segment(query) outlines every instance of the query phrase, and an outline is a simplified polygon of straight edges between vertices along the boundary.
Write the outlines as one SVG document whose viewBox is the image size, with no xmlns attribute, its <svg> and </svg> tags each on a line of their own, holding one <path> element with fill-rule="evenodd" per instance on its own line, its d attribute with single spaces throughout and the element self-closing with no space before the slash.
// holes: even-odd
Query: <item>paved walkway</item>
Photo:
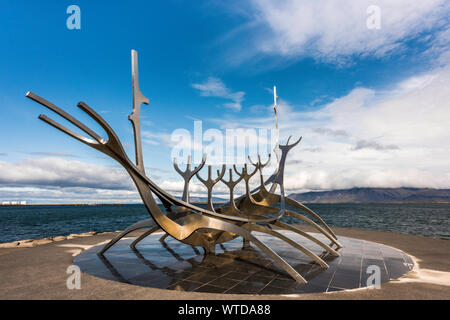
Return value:
<svg viewBox="0 0 450 320">
<path fill-rule="evenodd" d="M 82 273 L 80 290 L 68 290 L 66 286 L 67 277 L 66 268 L 73 263 L 73 255 L 91 246 L 110 240 L 115 233 L 110 233 L 55 242 L 31 248 L 0 248 L 0 299 L 206 299 L 344 299 L 450 299 L 450 242 L 446 240 L 429 238 L 417 236 L 357 229 L 333 228 L 337 234 L 345 236 L 377 242 L 397 248 L 416 258 L 419 268 L 398 280 L 383 284 L 381 290 L 371 289 L 359 289 L 352 291 L 343 291 L 327 293 L 303 294 L 292 296 L 262 295 L 233 295 L 198 293 L 182 292 L 134 286 L 128 284 L 96 278 Z M 305 231 L 312 231 L 306 227 Z"/>
</svg>

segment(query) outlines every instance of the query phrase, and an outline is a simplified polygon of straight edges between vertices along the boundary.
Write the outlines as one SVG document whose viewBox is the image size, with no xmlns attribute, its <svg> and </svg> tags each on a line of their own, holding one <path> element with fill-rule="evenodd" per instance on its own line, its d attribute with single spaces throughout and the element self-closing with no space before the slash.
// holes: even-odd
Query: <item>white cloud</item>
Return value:
<svg viewBox="0 0 450 320">
<path fill-rule="evenodd" d="M 39 158 L 27 159 L 17 162 L 8 162 L 0 161 L 0 201 L 16 201 L 25 200 L 31 203 L 142 203 L 137 191 L 126 171 L 118 166 L 105 166 L 86 163 L 78 161 L 54 158 Z M 183 189 L 183 181 L 162 180 L 158 185 L 175 196 L 181 197 Z M 192 196 L 205 197 L 206 191 L 203 185 L 198 181 L 191 181 L 190 192 Z M 215 189 L 215 196 L 226 197 L 228 190 L 225 185 L 219 183 Z M 146 168 L 152 171 L 166 174 L 175 172 L 152 168 Z M 245 190 L 242 185 L 236 188 L 236 192 L 244 192 Z M 155 176 L 152 173 L 151 178 Z"/>
<path fill-rule="evenodd" d="M 291 105 L 280 118 L 280 142 L 284 143 L 288 135 L 303 136 L 302 142 L 289 153 L 286 177 L 286 188 L 290 191 L 297 191 L 317 189 L 334 189 L 355 187 L 417 187 L 450 188 L 450 149 L 448 143 L 450 136 L 450 67 L 438 67 L 425 74 L 418 75 L 400 82 L 387 91 L 363 88 L 356 88 L 346 95 L 335 99 L 328 104 L 317 106 L 313 111 L 299 111 L 296 107 Z M 273 113 L 269 108 L 267 117 L 246 119 L 246 118 L 221 120 L 221 124 L 224 128 L 230 123 L 236 126 L 252 125 L 256 127 L 273 126 Z"/>
<path fill-rule="evenodd" d="M 348 137 L 349 135 L 345 130 L 341 129 L 333 129 L 321 127 L 317 128 L 312 129 L 315 133 L 333 136 L 337 137 L 341 136 L 342 137 Z"/>
<path fill-rule="evenodd" d="M 355 150 L 367 149 L 384 150 L 392 150 L 399 149 L 399 147 L 395 145 L 391 144 L 392 145 L 384 145 L 374 141 L 361 140 L 357 142 L 355 147 L 352 149 Z"/>
<path fill-rule="evenodd" d="M 28 154 L 33 155 L 43 156 L 54 157 L 63 157 L 76 158 L 79 156 L 70 153 L 62 152 L 28 152 Z"/>
<path fill-rule="evenodd" d="M 137 191 L 133 190 L 118 190 L 76 187 L 67 187 L 43 186 L 41 187 L 0 187 L 0 199 L 3 201 L 16 201 L 25 200 L 31 203 L 43 203 L 47 204 L 60 203 L 130 203 L 141 202 Z"/>
<path fill-rule="evenodd" d="M 139 196 L 128 174 L 118 166 L 103 166 L 72 160 L 53 157 L 49 158 L 37 158 L 27 159 L 17 162 L 10 162 L 0 161 L 0 201 L 26 200 L 32 203 L 55 203 L 116 202 L 127 203 L 139 201 Z"/>
<path fill-rule="evenodd" d="M 203 83 L 192 84 L 192 87 L 199 90 L 201 96 L 212 97 L 217 97 L 229 100 L 232 102 L 223 103 L 223 107 L 230 109 L 234 111 L 240 111 L 242 107 L 241 103 L 244 99 L 245 93 L 240 91 L 236 92 L 232 92 L 220 79 L 214 77 L 210 77 Z"/>
<path fill-rule="evenodd" d="M 171 134 L 159 132 L 153 132 L 145 130 L 141 132 L 141 134 L 143 138 L 143 142 L 148 144 L 155 145 L 162 145 L 170 147 L 174 147 L 175 143 L 171 138 Z"/>
<path fill-rule="evenodd" d="M 85 188 L 119 190 L 133 190 L 132 182 L 124 170 L 119 169 L 115 167 L 110 167 L 91 164 L 73 160 L 69 160 L 58 158 L 34 158 L 32 159 L 26 159 L 19 162 L 10 162 L 0 161 L 0 184 L 3 186 L 19 187 L 28 186 L 48 186 L 66 188 L 80 187 Z"/>
<path fill-rule="evenodd" d="M 436 61 L 436 65 L 448 65 L 450 62 L 450 52 L 449 48 L 450 40 L 450 26 L 446 26 L 446 27 L 440 30 L 430 37 L 429 44 L 430 42 L 430 47 L 425 51 L 424 56 L 433 61 Z"/>
<path fill-rule="evenodd" d="M 241 31 L 242 37 L 246 43 L 243 50 L 237 49 L 233 56 L 237 63 L 251 59 L 258 55 L 280 56 L 289 58 L 312 57 L 318 60 L 341 63 L 348 62 L 352 57 L 369 55 L 377 57 L 381 57 L 394 52 L 402 52 L 407 41 L 413 38 L 419 37 L 426 38 L 423 34 L 443 26 L 450 13 L 450 5 L 448 1 L 442 0 L 417 1 L 413 2 L 406 0 L 381 0 L 374 2 L 370 0 L 343 0 L 339 1 L 327 0 L 318 0 L 314 1 L 304 0 L 255 0 L 250 2 L 249 13 L 244 14 L 248 21 L 248 27 Z M 366 11 L 369 6 L 375 4 L 381 8 L 381 29 L 367 29 L 366 21 L 369 15 Z M 442 39 L 448 39 L 445 33 L 432 41 L 433 50 L 441 50 L 443 46 L 448 46 Z"/>
</svg>

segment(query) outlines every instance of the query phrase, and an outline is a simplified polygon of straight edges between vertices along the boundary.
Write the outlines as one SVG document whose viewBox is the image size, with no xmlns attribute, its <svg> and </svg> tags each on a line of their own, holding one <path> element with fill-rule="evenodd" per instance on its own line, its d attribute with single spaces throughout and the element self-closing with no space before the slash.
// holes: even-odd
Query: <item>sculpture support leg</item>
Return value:
<svg viewBox="0 0 450 320">
<path fill-rule="evenodd" d="M 283 235 L 273 230 L 266 227 L 254 224 L 248 224 L 243 226 L 243 228 L 250 229 L 248 230 L 256 231 L 272 235 L 284 241 L 297 249 L 302 252 L 315 261 L 321 266 L 325 268 L 329 268 L 328 264 L 319 257 L 312 252 L 302 246 L 294 241 Z"/>
<path fill-rule="evenodd" d="M 328 252 L 334 256 L 340 256 L 340 254 L 332 248 L 314 237 L 305 232 L 293 226 L 277 221 L 275 225 L 284 229 L 287 230 L 294 232 L 312 241 L 320 246 Z"/>
<path fill-rule="evenodd" d="M 310 219 L 298 213 L 291 211 L 286 210 L 286 214 L 289 216 L 294 217 L 306 222 L 312 226 L 317 230 L 327 237 L 333 243 L 339 248 L 340 248 L 344 247 L 336 240 L 338 239 L 332 236 L 329 232 Z"/>
<path fill-rule="evenodd" d="M 130 246 L 132 249 L 136 249 L 136 247 L 137 243 L 138 243 L 151 234 L 161 229 L 157 226 L 151 229 L 150 229 L 143 233 L 133 241 L 130 245 Z"/>
<path fill-rule="evenodd" d="M 304 205 L 297 201 L 288 197 L 286 197 L 286 204 L 288 204 L 296 207 L 299 209 L 308 213 L 320 222 L 327 231 L 331 234 L 334 239 L 337 239 L 337 237 L 333 231 L 331 229 L 320 216 L 310 209 Z"/>
<path fill-rule="evenodd" d="M 243 238 L 243 242 L 242 249 L 249 248 L 250 246 L 250 241 L 246 240 L 248 239 Z"/>
<path fill-rule="evenodd" d="M 136 230 L 143 228 L 154 227 L 155 223 L 153 219 L 147 219 L 138 222 L 132 225 L 120 233 L 120 234 L 115 237 L 98 252 L 98 255 L 103 255 L 108 249 L 125 236 L 130 233 Z"/>
<path fill-rule="evenodd" d="M 208 246 L 204 245 L 203 247 L 205 251 L 205 254 L 215 255 L 215 245 L 216 244 L 212 243 Z"/>
<path fill-rule="evenodd" d="M 259 240 L 254 236 L 247 230 L 242 227 L 223 221 L 213 218 L 208 218 L 208 228 L 225 231 L 231 232 L 239 235 L 240 236 L 253 243 L 283 269 L 293 278 L 299 283 L 303 284 L 307 282 L 298 272 L 276 253 Z"/>
<path fill-rule="evenodd" d="M 169 235 L 166 233 L 164 233 L 159 240 L 160 242 L 164 242 L 164 241 Z"/>
</svg>

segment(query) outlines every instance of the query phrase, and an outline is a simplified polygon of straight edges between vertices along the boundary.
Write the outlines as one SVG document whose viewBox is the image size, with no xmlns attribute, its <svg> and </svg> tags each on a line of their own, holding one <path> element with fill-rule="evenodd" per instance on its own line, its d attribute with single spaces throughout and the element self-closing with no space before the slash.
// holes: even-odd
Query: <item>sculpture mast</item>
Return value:
<svg viewBox="0 0 450 320">
<path fill-rule="evenodd" d="M 280 160 L 279 151 L 279 131 L 277 113 L 277 98 L 278 98 L 276 90 L 276 86 L 275 85 L 273 89 L 274 97 L 274 110 L 275 118 L 276 136 L 276 145 L 274 149 L 274 150 L 277 160 L 278 165 Z"/>
<path fill-rule="evenodd" d="M 140 118 L 140 108 L 142 103 L 149 105 L 149 99 L 142 94 L 139 87 L 138 64 L 138 55 L 136 50 L 131 50 L 132 70 L 132 80 L 133 102 L 133 109 L 132 113 L 128 117 L 131 122 L 133 127 L 135 144 L 136 164 L 139 170 L 145 175 L 145 170 L 143 161 L 142 146 L 141 141 Z"/>
</svg>

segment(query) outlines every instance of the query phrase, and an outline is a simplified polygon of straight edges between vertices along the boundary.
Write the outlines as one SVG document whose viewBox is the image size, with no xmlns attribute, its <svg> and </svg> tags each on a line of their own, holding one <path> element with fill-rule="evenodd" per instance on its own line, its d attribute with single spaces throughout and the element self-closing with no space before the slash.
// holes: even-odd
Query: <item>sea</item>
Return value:
<svg viewBox="0 0 450 320">
<path fill-rule="evenodd" d="M 123 205 L 62 205 L 40 206 L 0 206 L 0 243 L 10 242 L 27 239 L 38 239 L 53 236 L 59 236 L 92 231 L 103 232 L 122 230 L 137 221 L 148 218 L 149 214 L 142 204 L 125 204 Z M 418 235 L 437 238 L 450 239 L 450 204 L 350 204 L 306 204 L 313 210 L 321 216 L 329 226 L 375 230 Z M 288 217 L 283 217 L 285 223 L 299 223 L 299 221 Z"/>
</svg>

